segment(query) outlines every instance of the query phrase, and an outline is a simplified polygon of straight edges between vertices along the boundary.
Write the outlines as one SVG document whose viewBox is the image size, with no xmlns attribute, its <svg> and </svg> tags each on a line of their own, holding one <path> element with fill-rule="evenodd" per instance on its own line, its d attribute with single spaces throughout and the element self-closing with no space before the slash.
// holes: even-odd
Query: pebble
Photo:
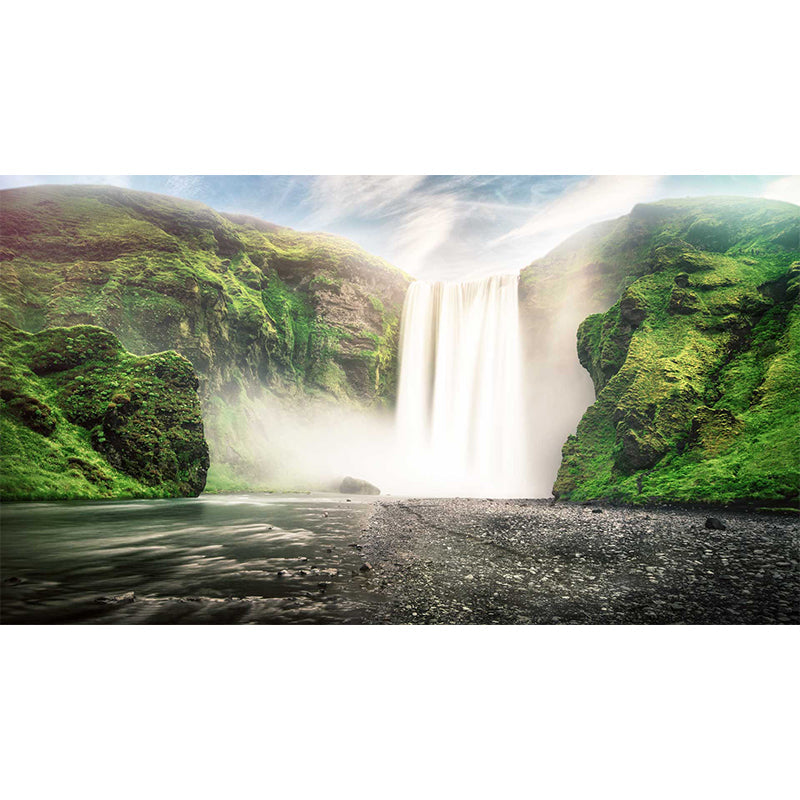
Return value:
<svg viewBox="0 0 800 800">
<path fill-rule="evenodd" d="M 645 515 L 640 508 L 605 508 L 603 522 L 590 520 L 585 506 L 541 501 L 506 501 L 492 504 L 485 500 L 430 499 L 377 502 L 362 543 L 371 563 L 381 567 L 383 599 L 375 619 L 429 624 L 464 623 L 463 612 L 469 609 L 471 623 L 629 623 L 752 624 L 800 622 L 800 579 L 797 568 L 800 527 L 794 518 L 726 510 L 725 530 L 733 524 L 735 535 L 719 536 L 720 527 L 706 527 L 697 510 L 649 506 Z"/>
</svg>

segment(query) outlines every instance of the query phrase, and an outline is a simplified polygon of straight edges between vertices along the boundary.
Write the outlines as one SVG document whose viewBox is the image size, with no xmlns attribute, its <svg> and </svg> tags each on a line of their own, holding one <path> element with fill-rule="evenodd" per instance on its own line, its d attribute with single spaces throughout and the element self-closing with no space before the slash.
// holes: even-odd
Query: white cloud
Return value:
<svg viewBox="0 0 800 800">
<path fill-rule="evenodd" d="M 391 260 L 412 274 L 420 276 L 424 273 L 431 257 L 439 247 L 448 242 L 458 217 L 456 207 L 458 202 L 448 194 L 427 195 L 424 201 L 406 210 L 401 220 L 393 230 L 390 242 Z"/>
<path fill-rule="evenodd" d="M 166 181 L 165 192 L 171 195 L 186 198 L 194 198 L 202 196 L 206 186 L 204 176 L 196 175 L 170 175 Z"/>
<path fill-rule="evenodd" d="M 571 234 L 591 223 L 625 214 L 638 202 L 655 199 L 660 178 L 648 176 L 605 176 L 588 178 L 547 204 L 520 205 L 490 196 L 482 197 L 466 192 L 488 181 L 485 177 L 459 176 L 431 185 L 422 176 L 320 176 L 313 179 L 308 198 L 311 211 L 302 224 L 303 228 L 339 227 L 354 219 L 377 222 L 388 232 L 382 255 L 414 276 L 446 279 L 468 274 L 487 273 L 517 268 L 544 254 Z M 505 222 L 507 231 L 491 240 L 490 230 Z"/>
<path fill-rule="evenodd" d="M 358 219 L 370 221 L 391 219 L 386 223 L 387 237 L 385 258 L 412 274 L 418 275 L 425 271 L 434 252 L 450 238 L 457 220 L 458 196 L 451 191 L 427 190 L 422 187 L 425 176 L 319 176 L 314 179 L 308 198 L 313 211 L 303 222 L 304 227 L 328 226 L 337 221 Z"/>
<path fill-rule="evenodd" d="M 781 200 L 800 205 L 800 176 L 785 176 L 770 183 L 766 186 L 761 196 L 768 199 Z"/>
<path fill-rule="evenodd" d="M 624 215 L 637 203 L 655 199 L 661 178 L 657 176 L 598 176 L 589 178 L 540 209 L 526 222 L 492 241 L 491 246 L 505 244 L 513 240 L 524 240 L 533 257 L 543 254 L 573 233 L 595 222 Z"/>
<path fill-rule="evenodd" d="M 313 181 L 308 198 L 313 210 L 309 221 L 323 225 L 351 215 L 374 217 L 380 217 L 403 212 L 409 203 L 413 203 L 414 192 L 425 178 L 422 176 L 318 176 Z"/>
</svg>

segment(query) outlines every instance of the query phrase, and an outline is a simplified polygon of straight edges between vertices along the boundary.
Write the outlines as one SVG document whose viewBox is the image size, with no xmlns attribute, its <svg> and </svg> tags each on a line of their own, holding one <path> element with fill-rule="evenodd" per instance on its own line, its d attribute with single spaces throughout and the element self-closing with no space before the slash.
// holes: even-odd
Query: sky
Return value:
<svg viewBox="0 0 800 800">
<path fill-rule="evenodd" d="M 463 176 L 289 176 L 211 175 L 143 176 L 26 176 L 0 176 L 0 188 L 52 183 L 108 184 L 200 201 L 220 211 L 245 213 L 303 231 L 323 231 L 344 236 L 422 280 L 455 280 L 517 270 L 543 255 L 573 233 L 590 224 L 627 214 L 636 203 L 676 197 L 711 195 L 737 195 L 778 199 L 800 204 L 800 176 Z"/>
</svg>

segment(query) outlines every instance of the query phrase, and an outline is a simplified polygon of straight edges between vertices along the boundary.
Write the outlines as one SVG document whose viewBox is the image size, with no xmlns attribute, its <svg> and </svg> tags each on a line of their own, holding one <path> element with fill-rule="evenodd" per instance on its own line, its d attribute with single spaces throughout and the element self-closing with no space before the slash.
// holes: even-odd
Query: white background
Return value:
<svg viewBox="0 0 800 800">
<path fill-rule="evenodd" d="M 244 173 L 798 174 L 797 12 L 786 3 L 624 2 L 551 4 L 436 2 L 253 3 L 18 4 L 4 12 L 0 172 L 29 174 Z M 303 628 L 4 628 L 2 634 L 2 784 L 9 797 L 90 799 L 303 797 L 452 798 L 779 798 L 796 788 L 797 718 L 797 628 Z"/>
</svg>

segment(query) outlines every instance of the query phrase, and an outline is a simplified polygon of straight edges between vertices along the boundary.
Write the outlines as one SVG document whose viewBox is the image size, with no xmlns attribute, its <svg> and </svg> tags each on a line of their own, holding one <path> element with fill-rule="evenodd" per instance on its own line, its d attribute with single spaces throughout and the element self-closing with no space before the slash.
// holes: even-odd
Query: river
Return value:
<svg viewBox="0 0 800 800">
<path fill-rule="evenodd" d="M 355 547 L 371 513 L 375 498 L 331 494 L 307 495 L 252 494 L 248 495 L 206 495 L 193 499 L 84 502 L 6 503 L 0 510 L 0 579 L 2 583 L 0 619 L 6 623 L 363 623 L 374 589 L 359 549 Z"/>
<path fill-rule="evenodd" d="M 4 504 L 0 509 L 2 602 L 0 617 L 3 623 L 232 623 L 625 624 L 796 624 L 800 618 L 799 526 L 796 515 L 716 509 L 721 528 L 705 524 L 711 510 L 684 508 L 604 508 L 539 501 L 459 499 L 409 499 L 376 503 L 377 498 L 333 494 L 253 495 L 204 495 L 197 499 Z"/>
</svg>

